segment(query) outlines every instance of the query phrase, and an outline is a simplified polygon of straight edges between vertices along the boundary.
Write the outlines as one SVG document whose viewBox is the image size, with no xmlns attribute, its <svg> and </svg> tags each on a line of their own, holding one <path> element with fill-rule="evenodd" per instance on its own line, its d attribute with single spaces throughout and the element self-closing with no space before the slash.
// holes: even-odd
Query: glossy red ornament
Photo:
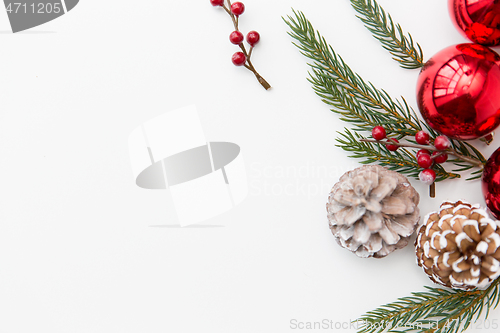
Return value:
<svg viewBox="0 0 500 333">
<path fill-rule="evenodd" d="M 500 44 L 500 2 L 497 0 L 448 0 L 448 4 L 450 15 L 454 24 L 461 34 L 472 41 L 484 45 L 492 46 Z"/>
<path fill-rule="evenodd" d="M 418 106 L 423 117 L 430 127 L 447 136 L 454 139 L 466 140 L 479 138 L 487 135 L 495 129 L 500 123 L 500 56 L 489 48 L 476 44 L 459 44 L 444 49 L 431 58 L 422 69 L 417 82 L 417 98 Z"/>
<path fill-rule="evenodd" d="M 488 160 L 484 168 L 482 178 L 482 190 L 485 200 L 487 206 L 492 214 L 496 219 L 500 219 L 500 148 L 494 152 Z"/>
</svg>

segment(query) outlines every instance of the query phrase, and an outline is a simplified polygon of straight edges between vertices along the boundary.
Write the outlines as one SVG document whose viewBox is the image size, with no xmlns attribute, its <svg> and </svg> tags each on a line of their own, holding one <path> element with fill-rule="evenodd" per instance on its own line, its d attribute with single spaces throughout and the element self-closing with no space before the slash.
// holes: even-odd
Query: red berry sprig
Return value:
<svg viewBox="0 0 500 333">
<path fill-rule="evenodd" d="M 239 17 L 245 12 L 245 5 L 240 2 L 231 3 L 231 0 L 209 0 L 213 6 L 220 6 L 226 11 L 233 21 L 234 26 L 234 30 L 229 37 L 231 43 L 239 46 L 242 52 L 237 52 L 233 54 L 232 59 L 233 64 L 237 66 L 243 66 L 252 72 L 253 72 L 260 84 L 267 90 L 271 88 L 270 84 L 256 71 L 251 61 L 251 57 L 254 46 L 259 42 L 260 36 L 258 32 L 254 31 L 250 31 L 246 36 L 246 40 L 250 47 L 248 53 L 243 42 L 245 39 L 243 34 L 239 30 L 238 26 L 239 22 Z"/>
<path fill-rule="evenodd" d="M 433 185 L 436 178 L 436 172 L 431 168 L 435 165 L 444 163 L 448 160 L 448 155 L 453 155 L 457 158 L 482 168 L 482 163 L 474 159 L 462 155 L 452 149 L 451 141 L 445 136 L 441 135 L 435 138 L 432 144 L 430 135 L 424 131 L 420 131 L 416 133 L 415 138 L 416 144 L 406 142 L 401 144 L 396 138 L 387 138 L 387 131 L 381 126 L 375 126 L 372 130 L 372 134 L 373 140 L 369 139 L 361 139 L 362 142 L 374 142 L 385 145 L 389 151 L 395 151 L 400 147 L 416 148 L 420 150 L 416 154 L 416 158 L 418 166 L 423 169 L 419 174 L 419 179 L 426 184 Z M 433 196 L 433 186 L 431 186 L 431 196 Z"/>
</svg>

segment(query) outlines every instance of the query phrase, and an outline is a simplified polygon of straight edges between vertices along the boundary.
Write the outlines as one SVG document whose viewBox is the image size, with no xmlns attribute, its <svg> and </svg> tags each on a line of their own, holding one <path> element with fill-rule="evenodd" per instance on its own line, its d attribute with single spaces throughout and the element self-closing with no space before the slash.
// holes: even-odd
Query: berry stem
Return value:
<svg viewBox="0 0 500 333">
<path fill-rule="evenodd" d="M 239 46 L 245 55 L 247 59 L 247 63 L 243 66 L 252 72 L 253 72 L 257 79 L 260 84 L 267 90 L 271 89 L 271 85 L 257 72 L 252 63 L 250 58 L 252 54 L 253 47 L 250 47 L 250 51 L 248 53 L 243 43 L 240 43 Z M 223 5 L 224 9 L 232 19 L 235 31 L 239 31 L 238 26 L 238 17 L 233 14 L 230 9 L 232 4 L 231 5 L 231 0 L 227 0 L 229 6 Z"/>
<path fill-rule="evenodd" d="M 250 58 L 251 54 L 251 52 L 253 48 L 250 48 L 250 53 L 247 53 L 245 46 L 241 42 L 239 45 L 242 51 L 245 55 L 247 58 L 247 64 L 249 64 L 244 66 L 249 70 L 252 71 L 261 85 L 267 90 L 271 88 L 270 84 L 257 72 L 252 63 Z"/>
<path fill-rule="evenodd" d="M 431 184 L 429 188 L 429 195 L 431 198 L 435 198 L 436 190 L 436 185 L 435 185 L 436 183 L 435 182 Z"/>
<path fill-rule="evenodd" d="M 483 163 L 475 159 L 464 156 L 460 154 L 454 150 L 450 149 L 442 151 L 437 149 L 433 146 L 429 145 L 421 145 L 409 143 L 399 143 L 392 139 L 388 139 L 392 142 L 391 144 L 401 147 L 415 148 L 420 149 L 425 149 L 431 151 L 441 151 L 454 156 L 461 160 L 469 163 L 477 167 L 482 169 L 484 167 Z M 358 141 L 365 142 L 369 142 L 382 144 L 386 145 L 387 142 L 377 140 L 367 139 L 361 139 Z"/>
</svg>

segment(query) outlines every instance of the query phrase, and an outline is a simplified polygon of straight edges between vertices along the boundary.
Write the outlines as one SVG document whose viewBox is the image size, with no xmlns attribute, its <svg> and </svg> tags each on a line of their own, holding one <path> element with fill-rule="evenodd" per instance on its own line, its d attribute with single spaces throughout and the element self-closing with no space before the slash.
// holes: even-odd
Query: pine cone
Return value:
<svg viewBox="0 0 500 333">
<path fill-rule="evenodd" d="M 420 217 L 418 208 L 419 196 L 406 177 L 398 173 L 376 165 L 360 167 L 344 174 L 333 188 L 330 193 L 327 205 L 328 218 L 331 230 L 339 245 L 350 250 L 360 257 L 369 257 L 382 258 L 395 250 L 403 248 L 408 244 L 409 238 L 416 229 Z"/>
<path fill-rule="evenodd" d="M 455 202 L 445 202 L 441 204 L 439 212 L 432 212 L 425 217 L 424 223 L 420 229 L 415 243 L 417 259 L 417 264 L 422 267 L 433 282 L 448 287 L 465 290 L 477 288 L 484 289 L 494 280 L 500 276 L 500 229 L 497 223 L 489 218 L 485 210 L 481 209 L 479 205 L 472 205 L 462 201 Z"/>
</svg>

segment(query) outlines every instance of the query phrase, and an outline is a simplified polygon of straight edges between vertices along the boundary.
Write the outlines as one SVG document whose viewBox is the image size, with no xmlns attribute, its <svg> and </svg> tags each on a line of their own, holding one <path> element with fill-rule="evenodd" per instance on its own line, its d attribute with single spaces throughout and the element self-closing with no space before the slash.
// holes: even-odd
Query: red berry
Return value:
<svg viewBox="0 0 500 333">
<path fill-rule="evenodd" d="M 229 40 L 230 38 L 230 42 L 236 45 L 239 45 L 244 39 L 244 37 L 242 33 L 238 31 L 233 31 L 230 35 Z"/>
<path fill-rule="evenodd" d="M 419 174 L 419 178 L 424 184 L 431 185 L 433 184 L 436 178 L 436 174 L 434 170 L 430 169 L 424 169 L 426 170 L 422 170 Z"/>
<path fill-rule="evenodd" d="M 426 169 L 432 166 L 433 162 L 433 161 L 430 155 L 426 154 L 419 154 L 421 155 L 417 158 L 417 162 L 420 167 Z"/>
<path fill-rule="evenodd" d="M 423 154 L 429 155 L 429 156 L 431 155 L 430 151 L 429 151 L 425 149 L 420 149 L 416 154 L 416 156 L 417 160 L 419 156 Z"/>
<path fill-rule="evenodd" d="M 246 62 L 246 57 L 244 53 L 242 52 L 237 52 L 233 54 L 232 59 L 233 64 L 237 66 L 243 66 Z"/>
<path fill-rule="evenodd" d="M 231 5 L 231 11 L 234 15 L 239 16 L 244 13 L 245 8 L 244 4 L 240 2 L 236 2 Z"/>
<path fill-rule="evenodd" d="M 448 157 L 448 154 L 440 152 L 435 151 L 434 153 L 433 151 L 432 157 L 435 163 L 441 164 L 447 161 Z M 440 154 L 439 155 L 439 156 L 436 155 Z"/>
<path fill-rule="evenodd" d="M 224 0 L 210 0 L 211 4 L 214 6 L 223 6 L 224 2 Z"/>
<path fill-rule="evenodd" d="M 435 148 L 439 150 L 446 150 L 451 146 L 451 142 L 450 141 L 446 136 L 441 135 L 435 138 L 434 144 Z"/>
<path fill-rule="evenodd" d="M 387 142 L 388 144 L 386 144 L 386 148 L 391 151 L 396 151 L 399 147 L 399 146 L 392 144 L 389 143 L 395 142 L 398 143 L 400 142 L 396 139 L 388 139 Z"/>
<path fill-rule="evenodd" d="M 430 138 L 429 134 L 423 131 L 418 131 L 415 136 L 415 139 L 418 144 L 425 145 L 429 144 L 429 140 Z"/>
<path fill-rule="evenodd" d="M 252 47 L 259 42 L 260 38 L 260 36 L 258 32 L 254 31 L 250 31 L 247 35 L 246 39 L 247 41 Z"/>
<path fill-rule="evenodd" d="M 385 138 L 386 138 L 386 133 L 385 129 L 381 126 L 375 126 L 372 130 L 372 137 L 376 140 L 381 140 Z"/>
</svg>

